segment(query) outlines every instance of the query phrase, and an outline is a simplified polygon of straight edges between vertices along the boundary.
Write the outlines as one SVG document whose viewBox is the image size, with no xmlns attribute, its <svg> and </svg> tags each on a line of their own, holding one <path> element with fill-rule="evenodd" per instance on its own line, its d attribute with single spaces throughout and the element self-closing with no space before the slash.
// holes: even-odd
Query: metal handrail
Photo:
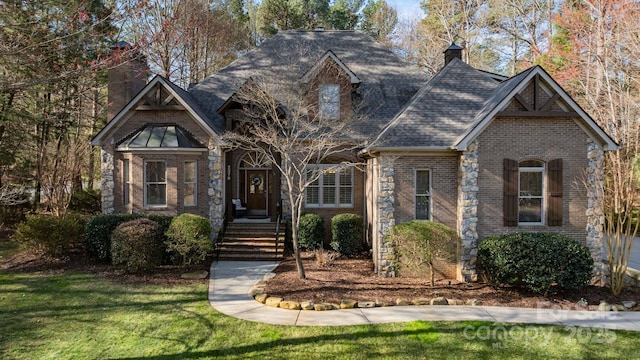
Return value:
<svg viewBox="0 0 640 360">
<path fill-rule="evenodd" d="M 218 232 L 218 235 L 216 240 L 214 243 L 214 248 L 215 260 L 217 261 L 219 260 L 220 250 L 220 245 L 224 240 L 224 234 L 226 230 L 226 228 L 228 224 L 228 220 L 226 212 L 226 208 L 223 214 L 223 223 L 221 228 Z"/>
<path fill-rule="evenodd" d="M 282 215 L 281 206 L 281 201 L 279 201 L 276 205 L 276 214 L 277 214 L 276 219 L 276 223 L 275 244 L 276 246 L 275 251 L 275 258 L 278 259 L 278 252 L 279 242 L 280 228 Z"/>
</svg>

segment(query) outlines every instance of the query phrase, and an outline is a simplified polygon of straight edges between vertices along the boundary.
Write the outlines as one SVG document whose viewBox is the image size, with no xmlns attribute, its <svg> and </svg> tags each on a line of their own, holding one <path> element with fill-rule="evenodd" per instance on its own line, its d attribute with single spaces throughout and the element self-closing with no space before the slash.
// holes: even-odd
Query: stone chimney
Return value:
<svg viewBox="0 0 640 360">
<path fill-rule="evenodd" d="M 457 59 L 462 60 L 462 52 L 463 48 L 459 46 L 454 43 L 452 43 L 450 47 L 446 50 L 444 51 L 445 61 L 445 66 L 449 64 L 454 58 L 459 58 Z"/>
<path fill-rule="evenodd" d="M 129 44 L 122 40 L 111 47 L 110 66 L 108 72 L 108 116 L 107 121 L 111 121 L 115 115 L 135 97 L 138 93 L 146 85 L 149 72 L 149 68 L 145 57 L 137 51 Z"/>
</svg>

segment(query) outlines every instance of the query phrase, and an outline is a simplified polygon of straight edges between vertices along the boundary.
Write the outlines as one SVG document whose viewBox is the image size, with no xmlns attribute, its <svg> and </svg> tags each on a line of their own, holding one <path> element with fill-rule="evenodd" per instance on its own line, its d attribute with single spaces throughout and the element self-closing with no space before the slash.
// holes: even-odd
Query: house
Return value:
<svg viewBox="0 0 640 360">
<path fill-rule="evenodd" d="M 307 190 L 305 211 L 320 213 L 327 223 L 335 213 L 358 213 L 366 219 L 366 238 L 372 248 L 376 272 L 384 276 L 394 276 L 393 249 L 384 236 L 393 224 L 418 219 L 429 219 L 458 229 L 462 239 L 462 249 L 458 266 L 441 271 L 467 281 L 476 281 L 475 262 L 478 242 L 487 235 L 521 231 L 551 231 L 565 234 L 589 246 L 596 264 L 596 275 L 601 272 L 602 206 L 599 198 L 604 151 L 617 150 L 617 145 L 541 67 L 536 66 L 510 78 L 475 69 L 461 61 L 461 48 L 453 45 L 445 51 L 445 66 L 431 79 L 360 31 L 310 31 L 283 31 L 205 80 L 185 91 L 159 75 L 151 79 L 135 96 L 118 106 L 123 107 L 91 142 L 102 149 L 103 213 L 126 212 L 196 213 L 209 218 L 216 233 L 228 222 L 238 222 L 240 217 L 261 217 L 274 220 L 281 197 L 280 178 L 272 165 L 254 153 L 226 148 L 219 138 L 244 114 L 233 102 L 233 94 L 253 77 L 290 74 L 303 83 L 313 77 L 321 84 L 308 98 L 318 102 L 318 110 L 339 120 L 351 109 L 354 99 L 366 99 L 368 110 L 366 123 L 358 128 L 358 134 L 367 141 L 358 155 L 366 165 L 364 170 L 352 169 L 340 174 L 328 172 L 318 185 Z M 130 73 L 135 60 L 111 71 Z M 332 75 L 324 73 L 329 64 L 340 71 Z M 244 207 L 234 220 L 234 202 Z"/>
</svg>

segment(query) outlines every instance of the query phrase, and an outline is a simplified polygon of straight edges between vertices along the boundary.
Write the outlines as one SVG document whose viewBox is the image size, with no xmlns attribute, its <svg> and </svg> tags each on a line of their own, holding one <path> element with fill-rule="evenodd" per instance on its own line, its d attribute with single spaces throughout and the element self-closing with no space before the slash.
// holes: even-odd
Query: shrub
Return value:
<svg viewBox="0 0 640 360">
<path fill-rule="evenodd" d="M 434 286 L 434 279 L 435 275 L 434 266 L 437 260 L 448 261 L 455 261 L 457 253 L 458 245 L 460 240 L 455 230 L 444 225 L 429 221 L 414 220 L 409 222 L 396 225 L 391 228 L 386 238 L 394 244 L 397 259 L 397 263 L 399 273 L 414 274 L 419 274 L 422 268 L 426 266 L 429 272 L 431 286 Z"/>
<path fill-rule="evenodd" d="M 155 221 L 145 218 L 139 218 L 120 224 L 113 232 L 111 238 L 111 253 L 113 265 L 121 268 L 128 272 L 134 273 L 151 271 L 157 266 L 161 264 L 164 252 L 163 243 L 164 239 L 162 227 Z"/>
<path fill-rule="evenodd" d="M 167 238 L 165 242 L 168 251 L 178 254 L 181 258 L 181 263 L 185 265 L 200 262 L 205 259 L 208 253 L 213 250 L 213 244 L 210 235 L 212 231 L 210 221 L 201 216 L 186 213 L 173 218 L 166 234 Z"/>
<path fill-rule="evenodd" d="M 137 214 L 105 214 L 93 216 L 87 221 L 85 229 L 85 235 L 87 250 L 90 255 L 101 261 L 109 262 L 111 259 L 111 237 L 112 233 L 117 226 L 125 222 L 144 217 L 157 222 L 162 228 L 164 233 L 168 229 L 173 217 L 166 215 L 155 215 Z"/>
<path fill-rule="evenodd" d="M 490 283 L 495 285 L 502 284 L 509 284 L 523 286 L 537 293 L 546 295 L 553 284 L 565 289 L 578 289 L 588 284 L 592 276 L 593 260 L 587 247 L 564 235 L 553 233 L 514 233 L 505 235 L 487 237 L 479 244 L 477 262 L 478 268 Z"/>
<path fill-rule="evenodd" d="M 301 249 L 315 250 L 323 247 L 324 237 L 324 223 L 323 219 L 319 214 L 308 213 L 301 216 L 298 231 L 298 244 Z"/>
<path fill-rule="evenodd" d="M 82 190 L 81 189 L 73 192 L 70 199 L 69 205 L 69 209 L 75 211 L 88 214 L 93 214 L 101 212 L 101 194 L 100 190 L 92 190 L 94 189 Z"/>
<path fill-rule="evenodd" d="M 21 247 L 40 253 L 55 256 L 61 256 L 68 255 L 70 252 L 83 250 L 83 232 L 85 218 L 79 215 L 69 214 L 64 217 L 57 217 L 46 215 L 28 215 L 25 221 L 19 224 L 15 233 L 14 237 Z"/>
<path fill-rule="evenodd" d="M 358 253 L 364 249 L 363 230 L 363 219 L 361 216 L 354 214 L 340 214 L 334 216 L 331 223 L 332 237 L 331 247 L 336 251 L 342 255 L 350 255 Z"/>
</svg>

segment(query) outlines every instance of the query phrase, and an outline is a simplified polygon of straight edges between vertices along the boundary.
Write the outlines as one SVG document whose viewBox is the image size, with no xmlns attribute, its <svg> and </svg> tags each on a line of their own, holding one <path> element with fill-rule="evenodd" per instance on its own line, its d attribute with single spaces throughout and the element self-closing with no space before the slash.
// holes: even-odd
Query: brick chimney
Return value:
<svg viewBox="0 0 640 360">
<path fill-rule="evenodd" d="M 454 43 L 452 43 L 450 47 L 444 51 L 445 61 L 445 66 L 449 64 L 454 58 L 459 58 L 457 59 L 462 60 L 462 52 L 463 48 L 459 46 Z"/>
<path fill-rule="evenodd" d="M 145 57 L 126 42 L 121 41 L 112 46 L 111 51 L 110 66 L 108 72 L 108 116 L 107 120 L 110 121 L 125 106 L 143 89 L 147 82 L 147 78 L 149 73 L 149 68 Z"/>
</svg>

